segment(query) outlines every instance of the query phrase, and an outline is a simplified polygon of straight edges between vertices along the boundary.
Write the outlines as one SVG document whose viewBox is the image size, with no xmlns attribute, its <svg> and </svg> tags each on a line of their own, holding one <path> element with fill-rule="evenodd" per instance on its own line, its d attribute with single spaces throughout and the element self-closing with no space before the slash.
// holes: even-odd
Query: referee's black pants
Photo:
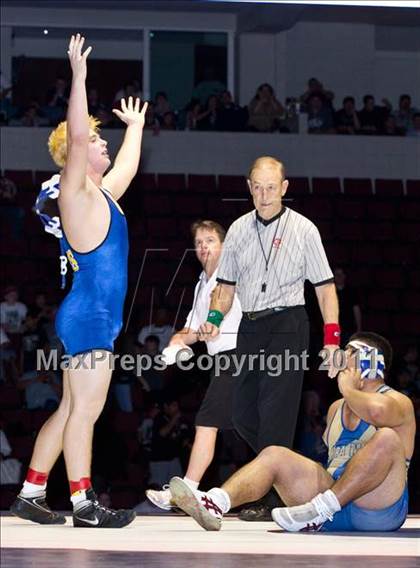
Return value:
<svg viewBox="0 0 420 568">
<path fill-rule="evenodd" d="M 301 357 L 302 352 L 308 351 L 309 339 L 309 325 L 306 309 L 302 306 L 295 306 L 251 321 L 244 316 L 239 326 L 237 344 L 237 358 L 245 357 L 245 363 L 240 374 L 235 380 L 233 403 L 233 423 L 235 428 L 257 454 L 267 446 L 274 445 L 292 447 L 300 401 L 303 380 L 305 359 Z M 280 355 L 284 367 L 289 356 L 289 369 L 284 369 L 275 376 L 270 376 L 267 367 L 263 371 L 258 360 L 254 358 L 254 370 L 250 369 L 251 365 L 249 355 L 258 355 L 260 361 L 262 350 L 266 359 L 271 355 Z M 293 355 L 299 356 L 299 363 L 295 365 L 296 359 Z"/>
</svg>

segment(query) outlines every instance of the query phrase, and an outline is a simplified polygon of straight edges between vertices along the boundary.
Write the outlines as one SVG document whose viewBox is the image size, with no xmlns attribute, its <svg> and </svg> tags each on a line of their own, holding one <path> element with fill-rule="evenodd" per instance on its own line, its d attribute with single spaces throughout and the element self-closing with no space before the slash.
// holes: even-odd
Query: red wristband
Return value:
<svg viewBox="0 0 420 568">
<path fill-rule="evenodd" d="M 340 345 L 341 331 L 340 327 L 338 323 L 329 323 L 324 325 L 324 345 Z"/>
</svg>

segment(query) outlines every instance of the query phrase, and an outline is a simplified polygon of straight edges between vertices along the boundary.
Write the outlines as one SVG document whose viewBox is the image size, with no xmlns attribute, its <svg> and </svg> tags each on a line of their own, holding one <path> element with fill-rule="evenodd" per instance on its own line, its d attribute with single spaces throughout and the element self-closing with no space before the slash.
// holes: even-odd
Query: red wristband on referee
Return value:
<svg viewBox="0 0 420 568">
<path fill-rule="evenodd" d="M 335 323 L 329 323 L 324 325 L 324 345 L 340 345 L 341 331 L 339 324 Z"/>
</svg>

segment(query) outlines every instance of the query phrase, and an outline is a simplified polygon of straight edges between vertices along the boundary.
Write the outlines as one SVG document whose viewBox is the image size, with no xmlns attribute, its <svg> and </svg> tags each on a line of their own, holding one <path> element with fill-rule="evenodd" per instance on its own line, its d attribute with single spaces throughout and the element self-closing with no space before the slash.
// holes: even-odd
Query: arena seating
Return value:
<svg viewBox="0 0 420 568">
<path fill-rule="evenodd" d="M 319 228 L 332 266 L 339 265 L 346 269 L 349 283 L 358 287 L 361 296 L 364 326 L 390 337 L 396 350 L 418 339 L 420 311 L 419 229 L 420 205 L 420 180 L 384 180 L 293 177 L 290 181 L 286 204 L 314 221 Z M 236 218 L 250 210 L 252 206 L 244 177 L 221 175 L 140 174 L 135 179 L 132 187 L 120 201 L 126 213 L 131 237 L 129 275 L 130 289 L 134 290 L 147 249 L 163 249 L 148 252 L 143 267 L 131 326 L 133 330 L 148 320 L 151 299 L 158 304 L 164 300 L 170 312 L 181 323 L 192 300 L 193 286 L 200 268 L 191 247 L 190 223 L 199 218 L 211 218 L 220 222 L 227 228 Z M 22 298 L 29 304 L 37 288 L 45 289 L 51 301 L 59 301 L 61 297 L 57 240 L 42 232 L 41 226 L 32 209 L 39 187 L 53 172 L 8 171 L 4 174 L 15 182 L 18 190 L 16 203 L 25 210 L 24 238 L 11 241 L 9 228 L 3 226 L 0 250 L 4 283 L 19 284 Z M 114 507 L 130 506 L 137 500 L 146 474 L 144 466 L 138 462 L 140 447 L 135 434 L 143 401 L 138 399 L 133 414 L 111 411 L 110 421 L 121 446 L 132 463 L 130 469 L 113 481 L 112 496 Z M 12 387 L 2 385 L 0 389 L 0 411 L 9 433 L 15 456 L 22 460 L 25 470 L 33 443 L 33 436 L 48 416 L 48 412 L 22 410 L 21 393 Z M 7 487 L 3 493 L 0 506 L 6 509 L 16 493 L 16 487 Z M 51 502 L 52 506 L 66 506 L 66 499 L 53 493 Z"/>
</svg>

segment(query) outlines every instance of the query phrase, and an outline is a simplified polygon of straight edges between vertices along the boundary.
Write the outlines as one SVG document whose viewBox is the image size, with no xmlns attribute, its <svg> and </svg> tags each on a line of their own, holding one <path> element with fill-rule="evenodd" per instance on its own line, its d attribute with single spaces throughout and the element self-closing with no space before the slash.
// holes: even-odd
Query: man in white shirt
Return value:
<svg viewBox="0 0 420 568">
<path fill-rule="evenodd" d="M 0 305 L 0 321 L 2 326 L 7 334 L 14 334 L 21 333 L 22 324 L 27 314 L 27 306 L 21 302 L 18 301 L 19 296 L 17 288 L 13 286 L 10 286 L 5 289 L 4 296 L 4 300 Z"/>
<path fill-rule="evenodd" d="M 213 459 L 218 429 L 233 429 L 232 416 L 232 395 L 235 380 L 230 369 L 216 373 L 214 366 L 211 373 L 211 381 L 204 399 L 196 417 L 196 433 L 186 474 L 183 480 L 193 489 L 197 489 L 202 478 Z M 195 289 L 193 305 L 183 329 L 173 335 L 169 343 L 169 350 L 186 349 L 198 340 L 197 331 L 206 320 L 213 290 L 216 286 L 217 269 L 223 246 L 225 231 L 222 226 L 212 220 L 194 222 L 191 228 L 197 257 L 203 268 Z M 242 316 L 242 312 L 238 297 L 235 295 L 232 306 L 221 324 L 220 333 L 216 339 L 206 342 L 208 353 L 215 357 L 220 354 L 230 358 L 236 347 L 237 330 Z M 146 494 L 150 501 L 162 509 L 169 510 L 173 507 L 169 488 L 161 491 L 148 490 Z"/>
<path fill-rule="evenodd" d="M 155 322 L 143 327 L 140 331 L 137 339 L 140 344 L 144 345 L 149 336 L 156 336 L 159 340 L 159 351 L 162 352 L 164 348 L 168 346 L 170 340 L 173 334 L 174 328 L 167 323 L 168 319 L 167 311 L 163 308 L 159 308 L 156 313 Z"/>
</svg>

